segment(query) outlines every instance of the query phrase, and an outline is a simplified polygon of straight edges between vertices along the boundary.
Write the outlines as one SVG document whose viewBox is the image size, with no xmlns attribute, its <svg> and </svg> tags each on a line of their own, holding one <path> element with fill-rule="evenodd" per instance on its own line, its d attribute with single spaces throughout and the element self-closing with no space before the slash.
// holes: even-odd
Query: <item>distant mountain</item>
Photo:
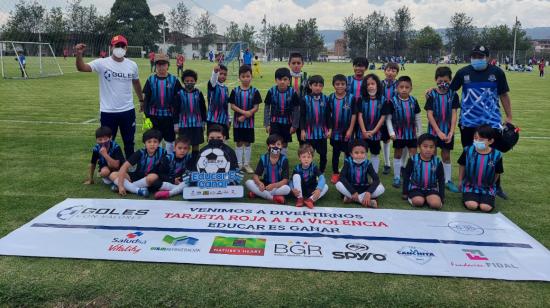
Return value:
<svg viewBox="0 0 550 308">
<path fill-rule="evenodd" d="M 330 48 L 334 47 L 334 42 L 339 38 L 343 37 L 343 30 L 319 30 L 319 33 L 323 36 L 324 40 L 325 47 Z M 530 38 L 535 40 L 540 39 L 550 39 L 550 27 L 535 27 L 533 28 L 526 28 L 525 30 L 527 34 Z M 441 28 L 435 30 L 442 36 L 444 41 L 446 41 L 445 34 L 447 29 Z"/>
</svg>

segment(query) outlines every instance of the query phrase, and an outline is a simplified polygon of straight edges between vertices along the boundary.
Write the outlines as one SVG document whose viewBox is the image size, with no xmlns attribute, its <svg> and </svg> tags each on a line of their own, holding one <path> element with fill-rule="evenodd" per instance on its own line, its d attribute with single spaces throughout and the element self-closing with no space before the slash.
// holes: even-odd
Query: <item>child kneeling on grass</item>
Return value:
<svg viewBox="0 0 550 308">
<path fill-rule="evenodd" d="M 149 196 L 149 188 L 155 189 L 155 183 L 159 178 L 158 174 L 160 162 L 166 154 L 166 150 L 158 146 L 162 138 L 159 130 L 151 129 L 144 132 L 142 140 L 145 146 L 145 148 L 138 151 L 131 155 L 128 159 L 122 166 L 118 172 L 111 173 L 110 177 L 114 184 L 112 189 L 118 192 L 122 196 L 126 195 L 127 191 L 145 197 Z"/>
<path fill-rule="evenodd" d="M 267 137 L 268 152 L 261 156 L 252 179 L 246 181 L 245 185 L 248 189 L 250 198 L 260 197 L 274 202 L 280 204 L 284 204 L 285 200 L 284 196 L 290 194 L 290 187 L 287 185 L 289 180 L 289 170 L 288 159 L 281 153 L 283 145 L 283 137 L 274 134 Z"/>
<path fill-rule="evenodd" d="M 193 157 L 189 150 L 190 148 L 190 140 L 184 136 L 176 139 L 175 143 L 174 154 L 167 154 L 161 162 L 159 173 L 159 177 L 162 184 L 158 192 L 155 193 L 155 199 L 167 199 L 171 197 L 182 193 L 184 188 L 188 183 L 184 179 L 187 172 L 191 168 L 191 164 L 194 163 Z"/>
<path fill-rule="evenodd" d="M 324 176 L 318 167 L 313 162 L 314 150 L 312 146 L 308 144 L 304 144 L 299 147 L 298 153 L 300 164 L 296 165 L 293 172 L 292 180 L 290 183 L 293 195 L 297 198 L 296 207 L 301 207 L 305 204 L 308 208 L 313 209 L 314 207 L 314 203 L 328 192 L 328 187 Z"/>
<path fill-rule="evenodd" d="M 362 140 L 355 140 L 351 146 L 351 156 L 345 159 L 343 167 L 341 171 L 339 180 L 336 184 L 336 188 L 344 197 L 344 203 L 356 202 L 365 207 L 378 208 L 377 198 L 384 193 L 385 190 L 379 179 L 378 175 L 374 169 L 371 162 L 366 157 L 367 144 Z M 371 180 L 369 183 L 369 176 Z"/>
<path fill-rule="evenodd" d="M 118 171 L 125 160 L 120 146 L 112 139 L 112 130 L 106 126 L 102 126 L 97 129 L 95 133 L 96 137 L 96 144 L 92 150 L 92 156 L 89 168 L 89 177 L 83 184 L 94 184 L 94 172 L 97 163 L 98 166 L 98 174 L 102 179 L 105 184 L 109 185 L 113 183 L 109 178 L 111 172 Z"/>
<path fill-rule="evenodd" d="M 445 194 L 445 181 L 443 165 L 440 159 L 435 155 L 437 141 L 436 137 L 430 134 L 423 134 L 418 139 L 419 153 L 412 156 L 409 159 L 403 175 L 403 198 L 408 200 L 411 205 L 415 207 L 422 207 L 427 203 L 430 208 L 435 209 L 440 209 L 443 205 Z"/>
</svg>

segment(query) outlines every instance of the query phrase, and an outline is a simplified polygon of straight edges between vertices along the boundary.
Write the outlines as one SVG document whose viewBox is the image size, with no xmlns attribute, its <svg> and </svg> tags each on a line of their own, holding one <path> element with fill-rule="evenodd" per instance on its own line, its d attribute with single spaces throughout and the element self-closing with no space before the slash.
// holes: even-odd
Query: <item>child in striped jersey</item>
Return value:
<svg viewBox="0 0 550 308">
<path fill-rule="evenodd" d="M 383 96 L 386 102 L 390 103 L 396 92 L 397 82 L 396 78 L 399 72 L 399 66 L 395 63 L 390 62 L 385 66 L 384 71 L 385 79 L 381 81 L 383 92 Z M 387 127 L 384 122 L 384 126 L 380 129 L 382 134 L 381 139 L 383 142 L 383 149 L 384 163 L 383 174 L 389 174 L 391 170 L 390 157 L 390 138 Z"/>
<path fill-rule="evenodd" d="M 260 93 L 255 87 L 251 86 L 252 70 L 249 65 L 242 65 L 239 69 L 239 78 L 241 85 L 232 90 L 229 100 L 229 104 L 234 112 L 233 131 L 234 140 L 236 144 L 236 152 L 239 168 L 243 169 L 249 174 L 254 172 L 250 166 L 251 152 L 251 143 L 255 142 L 254 121 L 254 116 L 257 111 L 262 100 Z"/>
<path fill-rule="evenodd" d="M 224 138 L 229 140 L 229 122 L 230 122 L 228 109 L 229 95 L 227 86 L 224 84 L 227 78 L 228 68 L 222 64 L 214 66 L 211 77 L 208 83 L 208 92 L 207 96 L 208 102 L 208 109 L 206 121 L 207 121 L 207 128 L 214 124 L 217 124 L 222 126 L 224 130 Z"/>
<path fill-rule="evenodd" d="M 105 184 L 109 185 L 113 182 L 109 179 L 109 175 L 113 172 L 118 170 L 124 162 L 124 157 L 120 146 L 112 138 L 112 130 L 106 126 L 102 126 L 95 130 L 96 144 L 92 150 L 92 156 L 89 167 L 89 176 L 83 184 L 94 184 L 94 174 L 96 163 L 98 166 L 98 174 L 102 179 Z"/>
<path fill-rule="evenodd" d="M 367 147 L 364 141 L 360 140 L 355 140 L 351 146 L 351 156 L 345 159 L 344 166 L 341 171 L 339 180 L 336 184 L 336 188 L 344 197 L 344 203 L 356 202 L 365 207 L 378 208 L 377 198 L 384 193 L 385 190 L 366 155 L 366 151 Z"/>
<path fill-rule="evenodd" d="M 191 167 L 194 162 L 191 153 L 189 153 L 190 141 L 186 136 L 176 138 L 175 144 L 174 153 L 166 155 L 161 161 L 159 169 L 159 181 L 162 181 L 158 192 L 154 194 L 155 199 L 167 199 L 173 196 L 182 194 L 183 190 L 187 183 L 184 179 L 187 172 Z"/>
<path fill-rule="evenodd" d="M 457 93 L 449 89 L 450 83 L 452 79 L 452 72 L 449 67 L 437 67 L 435 74 L 435 78 L 437 87 L 428 93 L 425 108 L 429 122 L 428 128 L 428 132 L 437 138 L 437 145 L 441 150 L 441 157 L 443 161 L 443 165 L 445 176 L 445 182 L 448 189 L 452 192 L 458 193 L 458 189 L 451 179 L 452 172 L 451 165 L 451 151 L 454 147 L 454 133 L 457 121 L 457 110 L 460 106 L 459 98 Z"/>
<path fill-rule="evenodd" d="M 328 99 L 322 92 L 324 85 L 324 80 L 320 75 L 316 75 L 309 78 L 308 81 L 311 93 L 302 98 L 300 106 L 301 120 L 300 125 L 301 129 L 301 140 L 311 145 L 320 156 L 320 169 L 321 173 L 324 173 L 327 162 L 327 141 L 326 139 L 331 125 L 328 103 Z"/>
<path fill-rule="evenodd" d="M 290 70 L 290 85 L 298 96 L 300 100 L 301 99 L 310 92 L 307 73 L 302 70 L 304 65 L 304 59 L 301 53 L 297 52 L 294 52 L 289 55 L 288 65 Z M 301 129 L 298 122 L 296 129 L 296 136 L 298 140 L 300 145 L 303 143 L 301 136 Z M 286 155 L 286 150 L 282 153 Z"/>
<path fill-rule="evenodd" d="M 394 155 L 394 177 L 392 185 L 396 188 L 399 188 L 401 184 L 401 175 L 402 157 L 404 154 L 403 149 L 407 148 L 410 156 L 416 154 L 417 146 L 417 137 L 421 134 L 422 126 L 420 115 L 421 110 L 416 99 L 410 95 L 412 88 L 412 80 L 407 76 L 401 76 L 398 80 L 397 90 L 398 94 L 394 96 L 390 105 L 391 112 L 386 119 L 386 123 L 390 137 L 393 141 Z"/>
<path fill-rule="evenodd" d="M 345 158 L 349 157 L 349 143 L 355 128 L 356 118 L 356 101 L 353 95 L 347 92 L 347 79 L 343 74 L 338 74 L 333 77 L 332 83 L 335 90 L 328 98 L 328 104 L 330 116 L 330 127 L 328 135 L 330 139 L 330 144 L 332 147 L 332 167 L 333 173 L 331 177 L 331 183 L 336 184 L 339 178 L 339 167 L 340 153 L 344 152 Z"/>
<path fill-rule="evenodd" d="M 359 99 L 361 96 L 361 90 L 365 73 L 369 63 L 365 57 L 356 57 L 353 61 L 353 67 L 354 75 L 347 77 L 347 92 L 353 95 L 355 99 Z"/>
<path fill-rule="evenodd" d="M 200 90 L 195 87 L 198 77 L 197 73 L 192 70 L 185 70 L 182 74 L 182 80 L 185 87 L 177 93 L 177 103 L 175 107 L 174 116 L 178 118 L 175 119 L 174 129 L 180 137 L 184 136 L 188 138 L 192 147 L 192 152 L 195 157 L 198 157 L 199 147 L 204 141 L 204 134 L 203 127 L 206 120 L 206 106 L 203 94 Z"/>
<path fill-rule="evenodd" d="M 488 125 L 482 125 L 475 130 L 473 145 L 465 148 L 458 161 L 459 166 L 459 181 L 461 190 L 463 194 L 463 201 L 466 208 L 474 211 L 479 209 L 483 212 L 491 212 L 495 206 L 496 183 L 499 177 L 503 172 L 502 153 L 490 146 L 494 143 L 494 131 L 492 127 Z"/>
<path fill-rule="evenodd" d="M 172 153 L 174 148 L 175 132 L 173 128 L 174 116 L 174 108 L 177 103 L 177 93 L 181 90 L 181 85 L 176 76 L 172 75 L 168 72 L 169 64 L 169 57 L 164 54 L 156 54 L 154 59 L 155 65 L 155 73 L 148 78 L 143 88 L 144 102 L 143 110 L 147 118 L 149 118 L 154 128 L 160 131 L 165 142 L 165 147 L 168 153 Z"/>
<path fill-rule="evenodd" d="M 305 205 L 310 209 L 314 209 L 314 203 L 326 194 L 329 189 L 324 176 L 319 169 L 313 162 L 314 150 L 312 146 L 308 144 L 304 144 L 299 147 L 298 153 L 300 164 L 296 165 L 293 171 L 292 181 L 290 183 L 293 195 L 297 198 L 296 207 L 301 207 Z"/>
<path fill-rule="evenodd" d="M 257 196 L 274 202 L 280 204 L 285 204 L 285 198 L 283 197 L 290 193 L 290 187 L 287 185 L 289 181 L 289 168 L 288 161 L 285 155 L 281 153 L 283 142 L 283 138 L 278 135 L 271 135 L 267 138 L 268 152 L 261 156 L 252 179 L 246 180 L 245 185 L 249 191 L 249 198 L 254 198 Z"/>
<path fill-rule="evenodd" d="M 127 191 L 145 197 L 149 196 L 149 188 L 158 189 L 158 175 L 160 162 L 166 154 L 165 150 L 159 146 L 162 137 L 161 132 L 155 129 L 151 129 L 144 132 L 142 140 L 146 147 L 132 154 L 122 166 L 118 172 L 111 173 L 110 178 L 114 183 L 112 190 L 118 189 L 118 193 L 122 196 L 126 195 Z"/>
<path fill-rule="evenodd" d="M 440 209 L 443 205 L 445 194 L 445 182 L 442 162 L 436 155 L 436 137 L 427 133 L 420 136 L 418 140 L 419 153 L 412 155 L 409 159 L 403 175 L 403 198 L 408 200 L 411 205 L 415 207 L 422 207 L 427 203 L 430 208 L 435 209 Z"/>
<path fill-rule="evenodd" d="M 370 74 L 366 76 L 362 86 L 360 99 L 357 104 L 357 116 L 359 127 L 357 137 L 365 141 L 371 154 L 370 160 L 372 163 L 374 169 L 378 174 L 380 161 L 379 156 L 381 149 L 380 142 L 382 135 L 381 129 L 386 117 L 391 111 L 390 105 L 383 100 L 380 80 L 376 74 Z"/>
</svg>

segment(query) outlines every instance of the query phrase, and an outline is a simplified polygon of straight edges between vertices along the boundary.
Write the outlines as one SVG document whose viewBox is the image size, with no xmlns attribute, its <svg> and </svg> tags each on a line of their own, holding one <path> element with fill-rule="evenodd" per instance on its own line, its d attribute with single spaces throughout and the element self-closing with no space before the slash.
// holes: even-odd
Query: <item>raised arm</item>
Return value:
<svg viewBox="0 0 550 308">
<path fill-rule="evenodd" d="M 92 72 L 92 69 L 90 65 L 84 62 L 83 58 L 83 54 L 86 48 L 86 44 L 80 43 L 74 47 L 76 52 L 76 67 L 79 72 Z"/>
</svg>

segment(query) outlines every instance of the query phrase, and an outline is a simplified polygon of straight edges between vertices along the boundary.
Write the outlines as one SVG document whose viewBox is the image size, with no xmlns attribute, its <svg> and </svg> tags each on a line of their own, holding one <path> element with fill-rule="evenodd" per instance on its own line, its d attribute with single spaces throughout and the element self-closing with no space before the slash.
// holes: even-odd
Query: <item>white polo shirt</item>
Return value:
<svg viewBox="0 0 550 308">
<path fill-rule="evenodd" d="M 100 112 L 104 112 L 113 113 L 122 112 L 134 109 L 132 89 L 132 80 L 139 80 L 138 68 L 137 64 L 133 61 L 125 58 L 121 63 L 116 61 L 110 57 L 93 60 L 89 64 L 93 71 L 99 75 L 100 99 Z"/>
</svg>

